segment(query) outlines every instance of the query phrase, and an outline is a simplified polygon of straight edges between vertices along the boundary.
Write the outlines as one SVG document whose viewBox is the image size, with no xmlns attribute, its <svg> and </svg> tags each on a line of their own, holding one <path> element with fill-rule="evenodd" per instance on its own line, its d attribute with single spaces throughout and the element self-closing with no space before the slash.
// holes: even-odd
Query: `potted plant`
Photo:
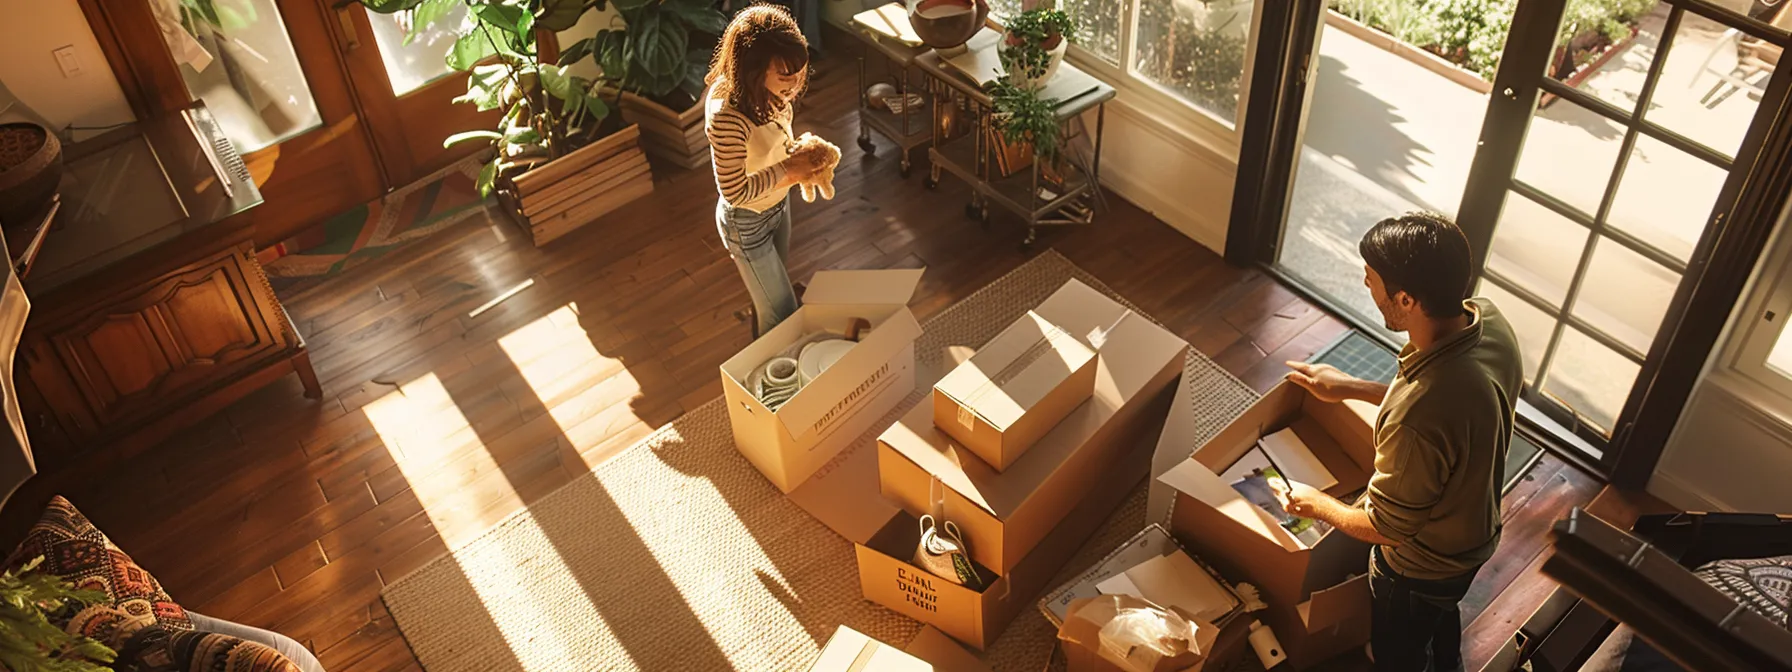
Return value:
<svg viewBox="0 0 1792 672">
<path fill-rule="evenodd" d="M 1048 82 L 1063 60 L 1068 44 L 1067 35 L 1073 34 L 1076 29 L 1074 21 L 1062 9 L 1036 8 L 1021 13 L 1007 21 L 1004 27 L 1004 41 L 998 52 L 1002 64 L 1013 84 L 1022 88 L 1038 88 Z"/>
<path fill-rule="evenodd" d="M 559 60 L 562 67 L 589 57 L 596 61 L 604 85 L 617 91 L 623 119 L 639 126 L 647 153 L 684 168 L 696 168 L 709 162 L 709 146 L 704 126 L 704 80 L 718 36 L 725 29 L 728 19 L 710 0 L 612 0 L 620 26 L 600 30 L 596 36 L 578 41 L 566 47 Z"/>
<path fill-rule="evenodd" d="M 652 191 L 652 180 L 636 127 L 615 119 L 595 82 L 569 74 L 563 66 L 539 62 L 536 30 L 560 31 L 572 27 L 586 11 L 603 10 L 603 0 L 361 0 L 370 10 L 383 13 L 412 12 L 409 40 L 463 2 L 469 11 L 444 59 L 451 68 L 468 73 L 467 93 L 454 100 L 484 111 L 503 110 L 497 128 L 463 131 L 444 139 L 444 147 L 468 141 L 488 142 L 494 150 L 475 181 L 482 196 L 495 193 L 538 247 Z"/>
<path fill-rule="evenodd" d="M 73 634 L 49 622 L 49 617 L 72 605 L 105 602 L 104 592 L 75 589 L 55 574 L 35 571 L 44 558 L 39 557 L 0 575 L 0 630 L 7 634 L 0 638 L 0 665 L 10 670 L 43 670 L 53 672 L 108 672 L 116 654 L 113 650 L 94 640 L 78 634 Z"/>
<path fill-rule="evenodd" d="M 1023 168 L 1033 160 L 1040 161 L 1042 172 L 1049 175 L 1060 174 L 1057 170 L 1062 155 L 1061 124 L 1056 114 L 1058 100 L 1040 97 L 1037 89 L 1017 85 L 1011 81 L 1011 76 L 1004 76 L 986 86 L 992 103 L 991 126 L 996 136 L 991 144 L 995 152 L 995 164 L 1005 178 Z"/>
</svg>

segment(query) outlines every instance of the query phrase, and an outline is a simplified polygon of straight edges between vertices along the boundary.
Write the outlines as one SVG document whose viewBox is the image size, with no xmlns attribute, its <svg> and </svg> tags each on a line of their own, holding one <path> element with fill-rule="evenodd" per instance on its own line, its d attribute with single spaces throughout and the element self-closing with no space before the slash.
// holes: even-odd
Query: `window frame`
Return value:
<svg viewBox="0 0 1792 672">
<path fill-rule="evenodd" d="M 1240 75 L 1237 111 L 1234 119 L 1227 120 L 1179 96 L 1167 88 L 1137 73 L 1135 66 L 1137 22 L 1141 0 L 1114 0 L 1123 3 L 1118 57 L 1121 65 L 1113 64 L 1072 40 L 1068 47 L 1065 60 L 1114 87 L 1117 93 L 1116 104 L 1224 159 L 1234 166 L 1238 164 L 1242 129 L 1245 120 L 1261 21 L 1260 0 L 1251 0 L 1250 24 L 1246 37 L 1243 70 Z M 1000 26 L 1002 19 L 992 14 L 989 21 Z M 1023 8 L 1034 3 L 1023 1 Z"/>
</svg>

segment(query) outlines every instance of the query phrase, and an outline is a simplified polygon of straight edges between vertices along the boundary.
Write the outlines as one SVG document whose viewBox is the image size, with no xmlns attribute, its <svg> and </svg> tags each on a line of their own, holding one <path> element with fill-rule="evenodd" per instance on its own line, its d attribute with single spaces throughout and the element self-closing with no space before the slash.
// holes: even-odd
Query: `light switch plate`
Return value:
<svg viewBox="0 0 1792 672">
<path fill-rule="evenodd" d="M 82 74 L 81 64 L 72 45 L 66 45 L 53 51 L 54 56 L 65 78 L 71 78 Z"/>
</svg>

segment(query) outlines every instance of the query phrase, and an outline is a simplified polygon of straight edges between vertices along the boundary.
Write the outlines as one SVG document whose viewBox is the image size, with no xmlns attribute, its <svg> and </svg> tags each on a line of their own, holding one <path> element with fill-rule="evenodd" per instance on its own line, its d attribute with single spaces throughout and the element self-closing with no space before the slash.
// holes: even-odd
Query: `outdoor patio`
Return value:
<svg viewBox="0 0 1792 672">
<path fill-rule="evenodd" d="M 1419 208 L 1456 215 L 1486 109 L 1487 96 L 1330 25 L 1321 38 L 1319 70 L 1280 263 L 1309 284 L 1365 316 L 1377 315 L 1363 286 L 1357 240 L 1379 218 Z M 1758 104 L 1748 86 L 1765 82 L 1767 72 L 1745 72 L 1735 35 L 1708 21 L 1689 16 L 1680 27 L 1646 118 L 1729 156 L 1735 152 Z M 1639 137 L 1606 221 L 1682 262 L 1691 254 L 1727 172 L 1657 140 Z M 1569 101 L 1556 100 L 1539 109 L 1522 151 L 1517 179 L 1585 213 L 1597 213 L 1624 137 L 1623 127 Z M 1678 272 L 1611 242 L 1596 245 L 1586 279 L 1570 312 L 1638 352 L 1646 352 L 1679 279 Z M 1554 305 L 1562 304 L 1588 242 L 1586 229 L 1523 197 L 1511 195 L 1502 213 L 1488 267 Z M 1592 339 L 1568 328 L 1544 377 L 1544 388 L 1600 425 L 1609 427 L 1637 372 L 1637 365 Z M 1624 110 L 1633 110 L 1668 15 L 1665 4 L 1640 20 L 1638 36 L 1576 87 Z M 1481 293 L 1493 298 L 1519 329 L 1530 375 L 1535 379 L 1556 321 L 1517 298 L 1483 282 Z"/>
</svg>

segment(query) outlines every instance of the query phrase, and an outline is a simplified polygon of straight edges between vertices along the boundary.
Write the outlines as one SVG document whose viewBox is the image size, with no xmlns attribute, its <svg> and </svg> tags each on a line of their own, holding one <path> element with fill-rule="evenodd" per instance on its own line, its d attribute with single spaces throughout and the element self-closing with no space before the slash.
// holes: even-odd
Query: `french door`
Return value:
<svg viewBox="0 0 1792 672">
<path fill-rule="evenodd" d="M 1354 237 L 1402 202 L 1448 212 L 1452 204 L 1435 202 L 1461 194 L 1453 213 L 1476 253 L 1476 294 L 1494 300 L 1519 333 L 1527 382 L 1520 413 L 1527 429 L 1582 463 L 1635 486 L 1645 481 L 1688 388 L 1742 285 L 1732 266 L 1751 267 L 1777 211 L 1761 209 L 1784 196 L 1784 142 L 1788 129 L 1788 75 L 1777 67 L 1792 19 L 1777 2 L 1721 6 L 1707 0 L 1664 0 L 1632 6 L 1624 21 L 1600 23 L 1563 0 L 1516 0 L 1503 50 L 1485 94 L 1479 130 L 1424 157 L 1426 166 L 1462 165 L 1453 184 L 1448 171 L 1434 171 L 1430 185 L 1392 179 L 1359 190 L 1382 198 L 1329 199 L 1338 217 L 1319 230 L 1300 222 L 1302 174 L 1326 159 L 1302 154 L 1303 138 L 1331 108 L 1311 106 L 1314 63 L 1322 61 L 1313 12 L 1327 12 L 1324 1 L 1297 2 L 1286 32 L 1259 47 L 1286 65 L 1267 91 L 1252 91 L 1253 115 L 1245 121 L 1245 153 L 1259 147 L 1265 157 L 1241 163 L 1228 258 L 1265 264 L 1396 347 L 1404 336 L 1384 332 L 1361 287 Z M 1391 113 L 1393 120 L 1355 119 L 1371 135 L 1404 119 Z M 1360 81 L 1378 76 L 1361 62 L 1343 66 Z M 1369 170 L 1344 171 L 1346 181 L 1376 182 Z"/>
<path fill-rule="evenodd" d="M 466 145 L 444 151 L 440 142 L 448 133 L 495 123 L 493 113 L 482 114 L 448 101 L 464 90 L 465 77 L 449 71 L 443 60 L 457 16 L 433 24 L 406 44 L 400 16 L 370 14 L 355 0 L 81 0 L 82 8 L 138 117 L 161 115 L 203 100 L 237 147 L 266 202 L 242 214 L 255 225 L 257 244 L 268 244 L 432 172 L 478 148 Z"/>
</svg>

